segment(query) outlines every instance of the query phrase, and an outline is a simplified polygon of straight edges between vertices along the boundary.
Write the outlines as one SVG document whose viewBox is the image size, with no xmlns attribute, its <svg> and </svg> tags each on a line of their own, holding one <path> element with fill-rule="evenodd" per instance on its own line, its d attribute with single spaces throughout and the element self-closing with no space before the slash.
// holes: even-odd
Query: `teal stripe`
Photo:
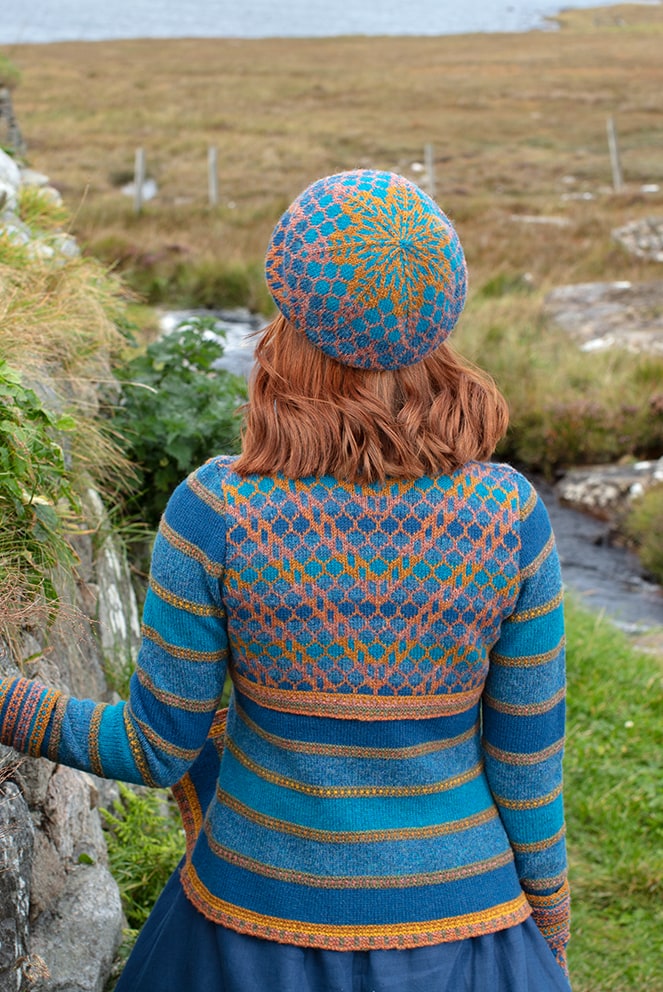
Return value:
<svg viewBox="0 0 663 992">
<path fill-rule="evenodd" d="M 515 658 L 522 656 L 527 657 L 530 652 L 534 654 L 541 654 L 554 648 L 563 635 L 564 631 L 563 605 L 561 604 L 553 610 L 541 616 L 536 616 L 526 621 L 508 621 L 501 628 L 499 641 L 495 648 L 499 654 Z M 557 590 L 553 590 L 551 597 Z"/>
<path fill-rule="evenodd" d="M 220 845 L 265 865 L 304 872 L 315 876 L 348 877 L 364 876 L 371 877 L 427 874 L 460 869 L 503 855 L 509 850 L 509 844 L 499 818 L 456 832 L 450 837 L 361 842 L 359 838 L 348 845 L 305 838 L 262 826 L 226 807 L 217 805 L 212 808 L 209 818 L 212 835 Z M 469 874 L 481 874 L 489 870 L 483 865 L 480 869 L 470 867 Z M 429 880 L 410 880 L 409 884 L 428 884 Z"/>
<path fill-rule="evenodd" d="M 177 647 L 188 648 L 195 644 L 195 650 L 206 652 L 217 651 L 224 646 L 225 636 L 225 625 L 219 616 L 197 615 L 172 605 L 158 597 L 154 592 L 148 590 L 143 617 L 145 623 L 156 630 L 165 641 Z"/>
<path fill-rule="evenodd" d="M 113 706 L 109 706 L 104 709 L 101 720 L 99 730 L 100 750 L 104 772 L 107 777 L 135 783 L 143 784 L 144 780 L 136 765 L 127 739 L 123 716 L 124 710 L 124 703 Z"/>
<path fill-rule="evenodd" d="M 479 813 L 489 808 L 493 802 L 484 775 L 444 793 L 416 796 L 394 797 L 322 798 L 291 790 L 264 780 L 239 763 L 229 751 L 223 754 L 220 785 L 239 801 L 265 815 L 307 827 L 335 830 L 380 829 L 432 826 Z"/>
</svg>

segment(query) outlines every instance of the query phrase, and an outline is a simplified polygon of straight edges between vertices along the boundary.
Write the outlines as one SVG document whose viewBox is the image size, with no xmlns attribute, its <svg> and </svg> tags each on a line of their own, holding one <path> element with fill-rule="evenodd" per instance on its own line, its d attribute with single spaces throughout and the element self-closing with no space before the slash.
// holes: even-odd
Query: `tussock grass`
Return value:
<svg viewBox="0 0 663 992">
<path fill-rule="evenodd" d="M 61 208 L 46 197 L 31 193 L 20 200 L 24 222 L 29 222 L 35 238 L 27 244 L 16 244 L 8 234 L 0 235 L 0 401 L 2 423 L 0 453 L 0 631 L 14 648 L 18 629 L 53 621 L 59 610 L 59 586 L 76 567 L 77 557 L 70 540 L 83 528 L 81 495 L 91 486 L 115 488 L 118 477 L 128 473 L 128 466 L 108 428 L 99 418 L 99 386 L 113 383 L 110 360 L 126 342 L 117 322 L 126 323 L 119 284 L 93 258 L 69 257 L 56 249 Z"/>
<path fill-rule="evenodd" d="M 608 462 L 625 458 L 655 458 L 663 451 L 663 359 L 614 350 L 586 354 L 571 346 L 564 332 L 548 325 L 543 314 L 540 292 L 532 291 L 527 281 L 495 278 L 477 290 L 453 337 L 458 351 L 490 370 L 509 402 L 512 426 L 498 453 L 506 459 L 551 477 L 564 468 L 595 462 Z"/>
</svg>

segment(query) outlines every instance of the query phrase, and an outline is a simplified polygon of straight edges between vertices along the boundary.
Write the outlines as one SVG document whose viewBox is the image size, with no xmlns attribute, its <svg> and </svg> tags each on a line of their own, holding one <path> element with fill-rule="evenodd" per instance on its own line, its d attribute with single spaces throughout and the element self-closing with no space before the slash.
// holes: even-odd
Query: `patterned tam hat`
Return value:
<svg viewBox="0 0 663 992">
<path fill-rule="evenodd" d="M 401 369 L 422 360 L 445 340 L 461 314 L 466 297 L 467 271 L 462 246 L 450 221 L 430 197 L 406 178 L 387 172 L 357 169 L 324 178 L 310 185 L 285 212 L 273 232 L 266 257 L 266 282 L 281 314 L 326 354 L 346 365 L 373 370 Z"/>
</svg>

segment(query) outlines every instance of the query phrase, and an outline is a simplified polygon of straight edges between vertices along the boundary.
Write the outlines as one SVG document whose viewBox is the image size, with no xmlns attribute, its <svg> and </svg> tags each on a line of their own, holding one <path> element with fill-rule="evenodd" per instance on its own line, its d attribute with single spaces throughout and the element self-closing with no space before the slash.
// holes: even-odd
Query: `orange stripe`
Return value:
<svg viewBox="0 0 663 992">
<path fill-rule="evenodd" d="M 299 945 L 344 950 L 366 948 L 402 948 L 440 943 L 480 935 L 509 927 L 521 922 L 531 914 L 531 909 L 524 894 L 484 911 L 420 922 L 385 925 L 331 925 L 310 923 L 264 915 L 239 907 L 216 897 L 204 886 L 191 863 L 187 863 L 181 874 L 182 883 L 191 901 L 207 918 L 241 932 L 252 934 L 281 942 Z"/>
<path fill-rule="evenodd" d="M 238 690 L 259 705 L 284 712 L 307 716 L 332 716 L 342 719 L 354 719 L 368 721 L 402 719 L 423 719 L 465 712 L 477 703 L 482 693 L 483 684 L 464 692 L 446 692 L 435 695 L 383 696 L 354 693 L 329 693 L 313 691 L 287 690 L 258 684 L 239 674 L 233 674 L 233 680 Z"/>
</svg>

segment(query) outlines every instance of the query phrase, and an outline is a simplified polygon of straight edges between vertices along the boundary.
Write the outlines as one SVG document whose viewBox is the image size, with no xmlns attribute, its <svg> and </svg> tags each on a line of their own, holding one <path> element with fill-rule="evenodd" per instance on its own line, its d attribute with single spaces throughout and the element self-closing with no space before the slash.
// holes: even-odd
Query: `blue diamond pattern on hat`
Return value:
<svg viewBox="0 0 663 992">
<path fill-rule="evenodd" d="M 309 186 L 284 213 L 272 235 L 266 258 L 266 280 L 279 311 L 317 347 L 343 364 L 366 369 L 397 369 L 421 361 L 444 341 L 462 313 L 467 289 L 467 270 L 462 247 L 452 224 L 435 202 L 413 183 L 397 174 L 368 170 L 356 170 L 321 179 Z"/>
</svg>

